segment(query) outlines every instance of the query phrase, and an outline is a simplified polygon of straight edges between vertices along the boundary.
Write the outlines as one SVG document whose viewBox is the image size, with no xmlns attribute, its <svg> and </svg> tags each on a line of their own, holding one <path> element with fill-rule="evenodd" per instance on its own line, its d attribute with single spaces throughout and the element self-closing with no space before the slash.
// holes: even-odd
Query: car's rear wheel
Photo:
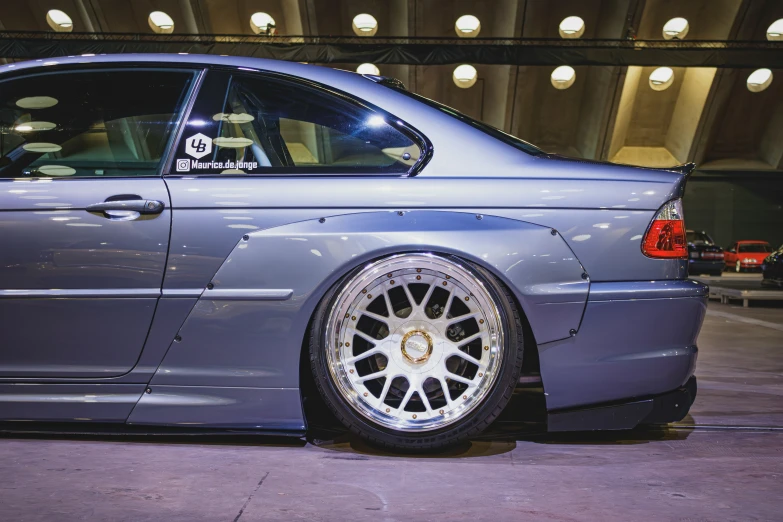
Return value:
<svg viewBox="0 0 783 522">
<path fill-rule="evenodd" d="M 328 406 L 348 428 L 373 443 L 399 450 L 430 450 L 460 442 L 481 432 L 498 416 L 510 398 L 520 373 L 523 349 L 523 331 L 519 313 L 507 289 L 485 270 L 451 257 L 410 253 L 391 256 L 359 268 L 338 282 L 323 299 L 313 321 L 310 342 L 310 358 L 316 384 Z"/>
</svg>

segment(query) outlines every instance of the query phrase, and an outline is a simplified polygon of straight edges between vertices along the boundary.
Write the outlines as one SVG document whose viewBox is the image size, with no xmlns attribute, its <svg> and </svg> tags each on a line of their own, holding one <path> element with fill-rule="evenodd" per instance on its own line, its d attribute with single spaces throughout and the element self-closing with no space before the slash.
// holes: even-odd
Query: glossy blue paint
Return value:
<svg viewBox="0 0 783 522">
<path fill-rule="evenodd" d="M 672 282 L 644 282 L 592 284 L 580 332 L 572 338 L 539 345 L 540 365 L 548 409 L 570 408 L 583 405 L 650 396 L 670 391 L 684 384 L 694 371 L 697 354 L 696 341 L 706 310 L 706 285 L 692 281 Z M 640 292 L 642 298 L 636 299 L 636 292 Z M 594 291 L 599 300 L 593 300 Z"/>
<path fill-rule="evenodd" d="M 357 266 L 387 254 L 416 251 L 453 254 L 488 267 L 513 290 L 529 319 L 537 339 L 543 342 L 568 337 L 571 329 L 578 329 L 589 287 L 579 262 L 559 235 L 552 235 L 550 229 L 508 219 L 455 212 L 413 211 L 401 214 L 394 212 L 376 212 L 329 217 L 323 222 L 312 220 L 255 232 L 239 242 L 212 279 L 214 292 L 261 291 L 283 287 L 293 289 L 293 298 L 278 303 L 245 301 L 227 302 L 210 298 L 210 291 L 206 290 L 181 330 L 182 342 L 172 346 L 153 380 L 153 384 L 198 385 L 206 382 L 221 386 L 298 386 L 299 353 L 310 317 L 325 291 L 339 278 Z M 227 338 L 233 339 L 231 343 L 220 341 Z"/>
<path fill-rule="evenodd" d="M 164 169 L 163 178 L 125 179 L 0 179 L 0 231 L 5 248 L 0 251 L 0 330 L 6 333 L 0 351 L 0 380 L 51 382 L 43 388 L 16 389 L 0 383 L 0 418 L 23 417 L 51 420 L 125 420 L 138 397 L 142 398 L 128 422 L 300 430 L 304 426 L 298 388 L 300 351 L 313 310 L 328 288 L 354 267 L 380 256 L 407 251 L 434 251 L 458 256 L 482 265 L 507 284 L 518 299 L 539 344 L 542 376 L 550 410 L 665 393 L 683 384 L 693 370 L 696 354 L 695 341 L 704 315 L 705 287 L 685 280 L 687 261 L 651 259 L 641 254 L 641 240 L 658 207 L 683 193 L 685 178 L 682 173 L 528 155 L 411 98 L 354 73 L 292 63 L 246 58 L 187 55 L 125 55 L 62 58 L 46 72 L 80 65 L 151 63 L 200 68 L 216 65 L 288 74 L 323 84 L 377 106 L 419 130 L 433 143 L 434 155 L 415 177 L 353 176 L 310 176 L 184 175 Z M 114 221 L 84 208 L 121 193 L 165 202 L 163 213 L 130 221 Z M 30 62 L 0 66 L 0 80 L 21 72 L 39 72 L 40 63 Z M 191 122 L 185 121 L 176 134 L 183 136 Z M 154 393 L 142 394 L 149 381 Z"/>
<path fill-rule="evenodd" d="M 227 427 L 248 429 L 275 430 L 304 430 L 305 426 L 299 389 L 283 389 L 199 386 L 155 386 L 150 389 L 151 393 L 143 395 L 128 418 L 128 424 L 163 425 L 180 425 L 190 427 Z"/>
<path fill-rule="evenodd" d="M 143 393 L 145 388 L 143 384 L 132 385 L 102 384 L 6 384 L 0 383 L 0 420 L 5 421 L 24 420 L 89 422 L 124 422 Z"/>
</svg>

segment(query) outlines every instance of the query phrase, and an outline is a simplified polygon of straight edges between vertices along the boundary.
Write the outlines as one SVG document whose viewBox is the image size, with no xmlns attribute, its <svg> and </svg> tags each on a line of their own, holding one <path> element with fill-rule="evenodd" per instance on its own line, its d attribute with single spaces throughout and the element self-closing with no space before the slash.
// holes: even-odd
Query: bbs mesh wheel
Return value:
<svg viewBox="0 0 783 522">
<path fill-rule="evenodd" d="M 323 299 L 316 313 L 310 334 L 310 358 L 316 384 L 326 403 L 347 427 L 372 443 L 403 450 L 426 450 L 454 444 L 478 434 L 497 417 L 509 400 L 519 376 L 523 350 L 523 333 L 519 313 L 507 289 L 485 270 L 452 257 L 412 253 L 391 256 L 357 269 L 335 285 Z"/>
</svg>

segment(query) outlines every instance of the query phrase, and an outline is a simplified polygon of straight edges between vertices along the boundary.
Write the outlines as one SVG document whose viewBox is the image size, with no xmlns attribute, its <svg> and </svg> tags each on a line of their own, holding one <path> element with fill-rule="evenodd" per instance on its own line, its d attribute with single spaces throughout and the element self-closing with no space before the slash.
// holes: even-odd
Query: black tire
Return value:
<svg viewBox="0 0 783 522">
<path fill-rule="evenodd" d="M 462 260 L 456 260 L 464 267 L 469 270 L 484 283 L 499 312 L 505 334 L 504 341 L 503 360 L 496 379 L 481 403 L 462 419 L 440 429 L 414 433 L 394 430 L 374 423 L 353 409 L 341 396 L 328 368 L 325 353 L 326 341 L 324 332 L 326 320 L 340 290 L 361 269 L 358 268 L 344 277 L 331 288 L 323 298 L 316 310 L 309 335 L 309 353 L 312 372 L 317 389 L 325 403 L 344 426 L 371 444 L 391 450 L 405 452 L 422 452 L 442 449 L 468 440 L 484 431 L 501 413 L 508 403 L 519 380 L 523 360 L 524 332 L 519 310 L 511 293 L 505 286 L 487 271 L 480 267 Z"/>
</svg>

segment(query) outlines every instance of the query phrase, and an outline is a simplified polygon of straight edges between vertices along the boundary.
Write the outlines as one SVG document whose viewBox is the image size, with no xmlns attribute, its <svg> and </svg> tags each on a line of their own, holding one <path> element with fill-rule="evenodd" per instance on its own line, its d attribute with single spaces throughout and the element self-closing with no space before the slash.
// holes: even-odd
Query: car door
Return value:
<svg viewBox="0 0 783 522">
<path fill-rule="evenodd" d="M 0 320 L 0 378 L 88 378 L 118 376 L 133 368 L 142 350 L 160 294 L 168 247 L 171 219 L 169 194 L 160 173 L 185 102 L 195 82 L 196 71 L 141 68 L 92 68 L 80 70 L 45 70 L 0 80 Z"/>
<path fill-rule="evenodd" d="M 725 262 L 727 266 L 732 265 L 736 262 L 737 256 L 737 250 L 738 246 L 736 242 L 727 248 L 724 254 Z"/>
</svg>

